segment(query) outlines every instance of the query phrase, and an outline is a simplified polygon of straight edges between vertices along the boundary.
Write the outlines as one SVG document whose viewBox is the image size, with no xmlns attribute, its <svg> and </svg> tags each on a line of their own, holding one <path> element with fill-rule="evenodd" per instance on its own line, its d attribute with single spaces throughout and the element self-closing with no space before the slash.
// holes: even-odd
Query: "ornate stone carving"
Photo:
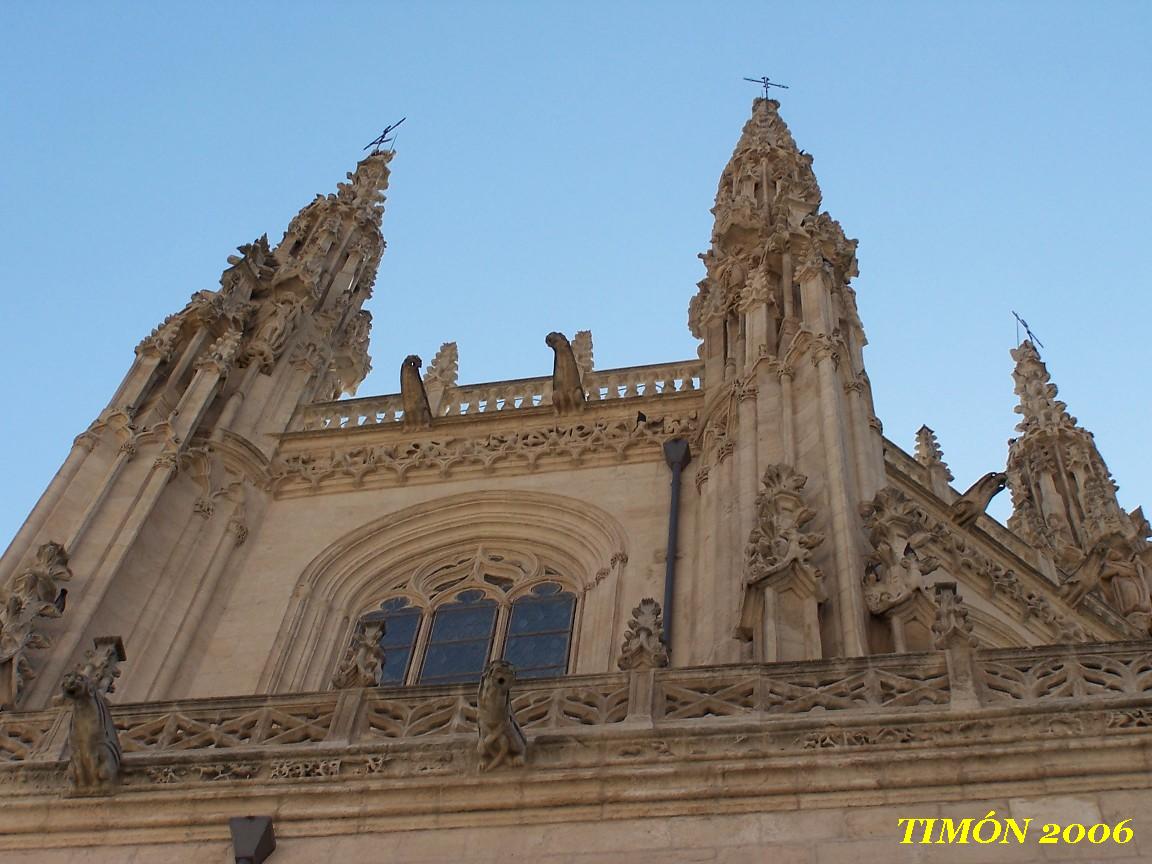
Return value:
<svg viewBox="0 0 1152 864">
<path fill-rule="evenodd" d="M 1105 597 L 1141 636 L 1147 635 L 1152 625 L 1152 599 L 1149 592 L 1149 583 L 1152 578 L 1152 572 L 1145 560 L 1148 556 L 1148 544 L 1119 533 L 1101 538 L 1061 588 L 1061 597 L 1078 606 L 1088 592 L 1098 587 L 1103 589 Z"/>
<path fill-rule="evenodd" d="M 380 643 L 385 631 L 385 621 L 364 621 L 357 629 L 350 646 L 332 679 L 332 686 L 337 689 L 378 686 L 385 657 L 384 651 Z"/>
<path fill-rule="evenodd" d="M 639 424 L 632 419 L 599 419 L 595 421 L 500 431 L 474 437 L 448 436 L 337 450 L 329 448 L 292 454 L 278 459 L 270 469 L 270 485 L 276 492 L 298 485 L 313 490 L 343 477 L 359 485 L 373 477 L 377 483 L 404 483 L 413 472 L 434 471 L 436 477 L 445 477 L 470 467 L 489 472 L 499 469 L 536 470 L 546 465 L 578 464 L 591 455 L 605 452 L 622 461 L 637 451 L 659 457 L 664 440 L 692 435 L 698 426 L 694 415 L 660 417 Z"/>
<path fill-rule="evenodd" d="M 403 362 L 400 373 L 400 388 L 403 410 L 403 427 L 408 430 L 426 429 L 432 424 L 432 415 L 427 395 L 420 375 L 421 359 L 418 355 L 408 355 Z"/>
<path fill-rule="evenodd" d="M 581 374 L 571 345 L 564 334 L 555 331 L 548 334 L 545 341 L 554 350 L 554 366 L 552 378 L 552 404 L 556 415 L 564 415 L 584 410 L 586 398 L 582 383 Z"/>
<path fill-rule="evenodd" d="M 955 582 L 938 582 L 933 585 L 936 603 L 936 613 L 932 628 L 935 647 L 939 650 L 946 650 L 962 646 L 973 648 L 977 646 L 972 634 L 972 625 L 968 618 L 968 609 L 957 593 Z"/>
<path fill-rule="evenodd" d="M 214 368 L 222 375 L 226 375 L 231 368 L 233 362 L 239 352 L 242 336 L 241 330 L 231 329 L 218 338 L 212 345 L 206 355 L 198 359 L 195 364 L 196 368 Z"/>
<path fill-rule="evenodd" d="M 1076 571 L 1102 540 L 1117 535 L 1140 542 L 1130 516 L 1121 509 L 1116 498 L 1116 487 L 1090 433 L 1078 426 L 1063 402 L 1056 399 L 1057 390 L 1031 341 L 1026 341 L 1011 352 L 1016 364 L 1013 374 L 1020 402 L 1015 410 L 1023 417 L 1016 429 L 1022 434 L 1010 442 L 1007 470 L 1008 485 L 1012 492 L 1013 513 L 1007 524 L 1017 534 L 1051 556 L 1059 568 L 1069 573 Z"/>
<path fill-rule="evenodd" d="M 458 380 L 458 349 L 455 342 L 447 342 L 442 344 L 424 374 L 424 383 L 434 417 L 440 416 L 445 396 L 456 388 Z"/>
<path fill-rule="evenodd" d="M 594 370 L 593 342 L 591 330 L 577 331 L 571 343 L 573 355 L 580 374 L 582 378 Z"/>
<path fill-rule="evenodd" d="M 618 662 L 618 667 L 623 670 L 640 670 L 664 667 L 668 665 L 669 660 L 667 648 L 663 641 L 663 626 L 661 605 L 653 598 L 644 598 L 633 610 L 621 649 L 621 656 Z"/>
<path fill-rule="evenodd" d="M 61 691 L 64 699 L 71 704 L 69 777 L 75 788 L 82 791 L 97 792 L 119 781 L 121 766 L 121 747 L 105 696 L 98 684 L 81 669 L 67 674 L 62 682 Z"/>
<path fill-rule="evenodd" d="M 491 770 L 505 764 L 516 766 L 524 764 L 527 747 L 526 739 L 511 708 L 511 687 L 515 680 L 515 671 L 511 664 L 503 660 L 495 660 L 488 664 L 481 679 L 478 693 L 477 714 L 478 741 L 477 750 L 482 771 Z"/>
<path fill-rule="evenodd" d="M 36 628 L 36 618 L 59 618 L 64 609 L 67 592 L 58 583 L 72 579 L 65 548 L 58 543 L 48 542 L 39 547 L 32 565 L 14 575 L 0 592 L 0 710 L 12 708 L 18 703 L 27 682 L 36 676 L 27 655 L 30 650 L 50 647 L 50 640 Z"/>
<path fill-rule="evenodd" d="M 802 492 L 808 478 L 786 465 L 770 465 L 762 477 L 763 490 L 758 494 L 755 504 L 756 519 L 744 551 L 744 593 L 737 635 L 744 640 L 755 639 L 759 633 L 765 660 L 793 660 L 821 656 L 817 605 L 825 599 L 821 571 L 812 564 L 812 551 L 823 543 L 824 535 L 806 529 L 817 513 L 803 504 Z"/>
<path fill-rule="evenodd" d="M 863 580 L 865 601 L 872 614 L 884 613 L 904 602 L 924 587 L 923 577 L 940 567 L 940 560 L 934 556 L 917 554 L 916 548 L 932 537 L 932 529 L 925 514 L 902 491 L 888 486 L 878 492 L 872 501 L 861 504 L 860 511 L 874 553 L 867 561 Z"/>
<path fill-rule="evenodd" d="M 295 329 L 305 309 L 305 299 L 289 292 L 266 304 L 266 311 L 263 318 L 258 324 L 253 337 L 244 354 L 245 363 L 258 363 L 262 372 L 266 374 L 270 373 L 277 359 L 283 351 Z"/>
<path fill-rule="evenodd" d="M 926 425 L 922 425 L 916 434 L 915 460 L 930 471 L 937 471 L 942 474 L 946 482 L 951 482 L 954 478 L 945 461 L 935 432 Z"/>
<path fill-rule="evenodd" d="M 986 510 L 991 500 L 1007 486 L 1007 475 L 1002 472 L 989 472 L 983 476 L 967 490 L 950 506 L 952 518 L 960 527 L 968 527 Z"/>
</svg>

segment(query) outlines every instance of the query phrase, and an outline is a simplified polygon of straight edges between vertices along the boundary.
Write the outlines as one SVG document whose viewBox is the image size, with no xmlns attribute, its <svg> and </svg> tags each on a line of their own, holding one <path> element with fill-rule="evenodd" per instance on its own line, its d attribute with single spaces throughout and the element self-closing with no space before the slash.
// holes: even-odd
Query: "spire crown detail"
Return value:
<svg viewBox="0 0 1152 864">
<path fill-rule="evenodd" d="M 1056 399 L 1058 389 L 1050 380 L 1050 376 L 1035 347 L 1030 340 L 1026 340 L 1010 352 L 1016 364 L 1013 374 L 1015 382 L 1015 392 L 1020 398 L 1020 402 L 1013 411 L 1023 416 L 1016 430 L 1025 433 L 1033 429 L 1071 428 L 1076 426 L 1076 418 L 1068 414 L 1065 403 Z"/>
</svg>

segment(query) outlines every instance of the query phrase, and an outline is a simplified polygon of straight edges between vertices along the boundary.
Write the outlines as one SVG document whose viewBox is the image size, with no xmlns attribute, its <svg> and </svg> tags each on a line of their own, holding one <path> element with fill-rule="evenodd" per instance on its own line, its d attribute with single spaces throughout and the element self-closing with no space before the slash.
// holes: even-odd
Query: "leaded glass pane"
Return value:
<svg viewBox="0 0 1152 864">
<path fill-rule="evenodd" d="M 478 591 L 466 591 L 458 595 L 453 602 L 442 605 L 435 611 L 420 678 L 421 684 L 444 683 L 458 683 L 479 681 L 488 656 L 496 618 L 497 604 Z"/>
<path fill-rule="evenodd" d="M 384 659 L 380 680 L 381 684 L 403 684 L 411 658 L 423 611 L 417 607 L 411 607 L 409 599 L 400 597 L 388 600 L 381 604 L 381 611 L 365 617 L 365 622 L 384 619 L 385 631 L 379 643 L 384 650 Z"/>
<path fill-rule="evenodd" d="M 575 596 L 554 583 L 545 583 L 536 587 L 531 594 L 518 598 L 512 607 L 504 656 L 515 667 L 518 678 L 539 678 L 560 676 L 566 672 L 575 604 Z"/>
</svg>

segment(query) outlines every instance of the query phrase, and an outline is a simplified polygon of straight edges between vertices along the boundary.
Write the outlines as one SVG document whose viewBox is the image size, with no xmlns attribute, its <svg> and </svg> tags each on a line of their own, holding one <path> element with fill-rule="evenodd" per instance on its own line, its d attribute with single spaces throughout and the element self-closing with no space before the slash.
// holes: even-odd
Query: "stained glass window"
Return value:
<svg viewBox="0 0 1152 864">
<path fill-rule="evenodd" d="M 488 660 L 497 614 L 497 603 L 478 590 L 467 590 L 458 594 L 453 601 L 437 607 L 434 613 L 430 633 L 419 680 L 420 684 L 441 684 L 479 681 L 482 672 Z"/>
<path fill-rule="evenodd" d="M 538 678 L 562 676 L 566 673 L 576 597 L 555 583 L 544 583 L 537 586 L 528 594 L 517 599 L 512 606 L 503 658 L 514 666 L 518 678 Z"/>
<path fill-rule="evenodd" d="M 404 683 L 422 616 L 422 610 L 418 607 L 412 606 L 408 598 L 399 597 L 388 600 L 381 604 L 380 611 L 365 617 L 365 622 L 384 619 L 385 625 L 385 632 L 379 643 L 384 650 L 384 662 L 380 679 L 380 683 L 384 685 L 393 684 L 400 685 Z"/>
</svg>

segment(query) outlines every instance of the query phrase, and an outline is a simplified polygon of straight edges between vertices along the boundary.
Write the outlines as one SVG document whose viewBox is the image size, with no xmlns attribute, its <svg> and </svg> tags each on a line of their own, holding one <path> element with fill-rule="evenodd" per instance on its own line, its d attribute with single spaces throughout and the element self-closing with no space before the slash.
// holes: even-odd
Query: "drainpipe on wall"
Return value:
<svg viewBox="0 0 1152 864">
<path fill-rule="evenodd" d="M 671 479 L 671 497 L 669 514 L 663 610 L 664 642 L 671 655 L 673 623 L 673 603 L 674 595 L 681 485 L 683 469 L 689 464 L 691 457 L 688 440 L 681 438 L 673 438 L 666 441 L 663 446 L 664 457 L 672 472 Z"/>
</svg>

